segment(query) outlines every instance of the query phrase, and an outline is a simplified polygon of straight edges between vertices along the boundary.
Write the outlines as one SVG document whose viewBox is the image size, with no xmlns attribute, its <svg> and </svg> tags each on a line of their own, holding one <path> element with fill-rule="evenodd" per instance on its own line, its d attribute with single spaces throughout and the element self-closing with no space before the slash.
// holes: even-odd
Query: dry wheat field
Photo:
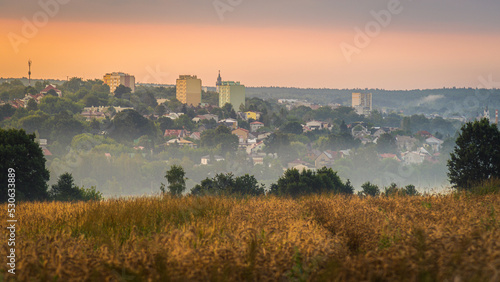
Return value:
<svg viewBox="0 0 500 282">
<path fill-rule="evenodd" d="M 268 197 L 241 199 L 217 197 L 149 197 L 81 203 L 24 203 L 17 206 L 18 227 L 16 239 L 16 275 L 8 273 L 4 262 L 1 267 L 0 280 L 13 281 L 500 281 L 500 195 L 476 196 L 451 194 L 442 196 L 360 198 L 356 196 L 316 196 L 294 199 Z M 5 259 L 8 251 L 6 229 L 3 225 L 4 235 L 0 255 Z M 1 224 L 5 225 L 7 219 L 2 212 Z"/>
</svg>

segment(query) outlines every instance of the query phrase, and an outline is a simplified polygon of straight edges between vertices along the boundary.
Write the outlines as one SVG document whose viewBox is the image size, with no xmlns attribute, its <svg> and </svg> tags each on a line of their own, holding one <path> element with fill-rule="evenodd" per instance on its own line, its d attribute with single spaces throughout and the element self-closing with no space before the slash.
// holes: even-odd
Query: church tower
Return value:
<svg viewBox="0 0 500 282">
<path fill-rule="evenodd" d="M 222 84 L 222 78 L 221 80 L 220 69 L 219 72 L 216 84 L 216 92 L 219 93 L 219 89 Z"/>
</svg>

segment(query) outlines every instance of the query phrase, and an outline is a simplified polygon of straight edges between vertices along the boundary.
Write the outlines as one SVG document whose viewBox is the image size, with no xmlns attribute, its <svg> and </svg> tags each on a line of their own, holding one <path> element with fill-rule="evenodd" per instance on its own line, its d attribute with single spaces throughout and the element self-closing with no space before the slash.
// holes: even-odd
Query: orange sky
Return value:
<svg viewBox="0 0 500 282">
<path fill-rule="evenodd" d="M 361 53 L 352 56 L 352 62 L 348 64 L 339 47 L 342 42 L 353 43 L 355 33 L 353 28 L 318 29 L 290 27 L 239 27 L 223 25 L 196 25 L 159 23 L 131 24 L 64 22 L 52 20 L 25 43 L 20 44 L 18 54 L 9 41 L 9 33 L 22 34 L 23 21 L 2 19 L 0 23 L 0 33 L 4 35 L 0 43 L 0 77 L 27 77 L 27 59 L 32 58 L 32 78 L 53 78 L 64 79 L 68 77 L 101 78 L 105 72 L 122 71 L 135 75 L 137 82 L 165 83 L 173 84 L 179 74 L 194 74 L 202 79 L 204 86 L 214 86 L 219 68 L 224 80 L 237 80 L 248 86 L 279 86 L 324 88 L 375 88 L 398 89 L 457 87 L 476 87 L 479 83 L 478 77 L 492 75 L 500 78 L 498 50 L 500 46 L 500 37 L 492 33 L 475 33 L 449 34 L 426 32 L 406 32 L 391 30 L 382 30 Z"/>
</svg>

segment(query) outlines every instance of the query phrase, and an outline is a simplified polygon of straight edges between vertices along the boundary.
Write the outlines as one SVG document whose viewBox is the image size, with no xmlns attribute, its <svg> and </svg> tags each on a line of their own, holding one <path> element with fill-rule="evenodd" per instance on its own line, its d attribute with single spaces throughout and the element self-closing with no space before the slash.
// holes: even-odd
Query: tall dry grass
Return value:
<svg viewBox="0 0 500 282">
<path fill-rule="evenodd" d="M 242 199 L 207 197 L 121 199 L 90 203 L 22 203 L 17 208 L 18 224 L 16 250 L 18 256 L 16 276 L 8 275 L 5 263 L 0 266 L 2 279 L 22 281 L 274 281 L 375 281 L 379 280 L 390 281 L 500 281 L 500 195 L 473 196 L 462 194 L 444 196 L 369 198 L 334 196 L 316 196 L 298 199 L 289 199 L 269 197 Z M 5 238 L 0 249 L 0 256 L 6 258 L 7 246 Z M 2 213 L 0 224 L 6 224 L 6 213 Z M 6 205 L 1 205 L 0 209 L 7 210 Z"/>
</svg>

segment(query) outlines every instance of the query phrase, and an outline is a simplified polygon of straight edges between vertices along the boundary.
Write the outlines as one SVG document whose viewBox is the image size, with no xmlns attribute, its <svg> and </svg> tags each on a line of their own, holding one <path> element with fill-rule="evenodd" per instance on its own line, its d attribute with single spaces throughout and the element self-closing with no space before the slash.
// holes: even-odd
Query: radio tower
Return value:
<svg viewBox="0 0 500 282">
<path fill-rule="evenodd" d="M 496 115 L 495 113 L 496 117 L 495 123 L 498 125 L 498 108 L 496 111 Z"/>
<path fill-rule="evenodd" d="M 31 86 L 31 66 L 32 62 L 29 58 L 28 62 L 29 68 L 28 76 L 29 74 L 29 86 Z"/>
</svg>

